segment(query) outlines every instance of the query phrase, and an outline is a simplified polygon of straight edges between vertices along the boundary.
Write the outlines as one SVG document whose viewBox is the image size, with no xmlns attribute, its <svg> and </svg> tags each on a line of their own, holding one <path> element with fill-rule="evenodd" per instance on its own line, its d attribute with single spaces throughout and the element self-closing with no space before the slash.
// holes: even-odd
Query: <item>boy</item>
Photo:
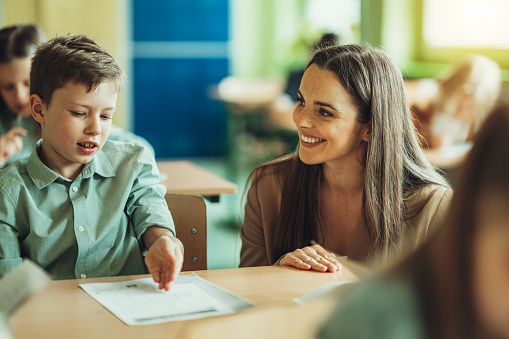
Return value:
<svg viewBox="0 0 509 339">
<path fill-rule="evenodd" d="M 146 248 L 145 264 L 159 288 L 168 290 L 170 283 L 179 275 L 183 260 L 183 245 L 174 235 L 174 224 L 164 199 L 165 189 L 158 182 L 159 176 L 154 158 L 144 147 L 131 143 L 107 141 L 118 92 L 125 81 L 125 76 L 113 57 L 86 35 L 57 37 L 41 45 L 33 58 L 30 74 L 30 101 L 32 117 L 41 125 L 42 139 L 36 145 L 30 157 L 18 161 L 0 172 L 0 277 L 27 257 L 39 264 L 57 279 L 139 274 L 146 272 L 142 254 Z"/>
</svg>

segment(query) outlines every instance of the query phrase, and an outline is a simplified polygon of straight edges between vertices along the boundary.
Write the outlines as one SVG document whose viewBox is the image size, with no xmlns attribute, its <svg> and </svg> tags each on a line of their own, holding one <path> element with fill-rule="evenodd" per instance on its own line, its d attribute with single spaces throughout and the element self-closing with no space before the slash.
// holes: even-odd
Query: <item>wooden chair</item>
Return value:
<svg viewBox="0 0 509 339">
<path fill-rule="evenodd" d="M 184 261 L 182 271 L 207 270 L 207 233 L 206 206 L 204 200 L 201 196 L 195 195 L 165 194 L 165 199 L 173 218 L 178 239 L 183 243 L 184 249 Z"/>
</svg>

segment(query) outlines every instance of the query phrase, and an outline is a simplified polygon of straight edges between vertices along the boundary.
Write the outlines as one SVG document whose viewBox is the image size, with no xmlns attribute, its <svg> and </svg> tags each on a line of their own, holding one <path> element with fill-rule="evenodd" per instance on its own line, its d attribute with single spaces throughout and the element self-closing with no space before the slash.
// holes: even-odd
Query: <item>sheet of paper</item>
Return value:
<svg viewBox="0 0 509 339">
<path fill-rule="evenodd" d="M 119 282 L 105 283 L 96 283 L 80 284 L 81 288 L 120 319 L 128 325 L 137 325 L 152 324 L 180 320 L 196 319 L 205 317 L 223 315 L 233 313 L 253 306 L 251 303 L 201 278 L 193 273 L 192 275 L 180 276 L 171 286 L 168 292 L 159 290 L 158 285 L 150 278 Z"/>
<path fill-rule="evenodd" d="M 347 281 L 336 281 L 338 282 L 333 282 L 325 284 L 314 289 L 302 296 L 293 300 L 296 304 L 304 304 L 326 297 L 332 297 L 337 293 L 341 293 L 340 288 L 347 285 L 353 284 L 353 282 Z"/>
<path fill-rule="evenodd" d="M 22 263 L 6 274 L 0 281 L 0 313 L 6 315 L 6 316 L 13 312 L 18 305 L 29 296 L 45 288 L 50 283 L 51 279 L 50 275 L 41 268 L 28 259 L 24 259 Z"/>
</svg>

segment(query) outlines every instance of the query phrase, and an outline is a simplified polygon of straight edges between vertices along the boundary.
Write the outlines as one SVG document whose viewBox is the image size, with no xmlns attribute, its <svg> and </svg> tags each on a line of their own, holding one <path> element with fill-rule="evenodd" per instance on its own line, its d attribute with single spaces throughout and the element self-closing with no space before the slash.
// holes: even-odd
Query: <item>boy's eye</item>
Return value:
<svg viewBox="0 0 509 339">
<path fill-rule="evenodd" d="M 108 120 L 112 118 L 112 116 L 110 115 L 101 115 L 101 118 L 105 120 Z"/>
<path fill-rule="evenodd" d="M 79 112 L 71 111 L 71 113 L 75 116 L 83 116 L 86 114 Z"/>
</svg>

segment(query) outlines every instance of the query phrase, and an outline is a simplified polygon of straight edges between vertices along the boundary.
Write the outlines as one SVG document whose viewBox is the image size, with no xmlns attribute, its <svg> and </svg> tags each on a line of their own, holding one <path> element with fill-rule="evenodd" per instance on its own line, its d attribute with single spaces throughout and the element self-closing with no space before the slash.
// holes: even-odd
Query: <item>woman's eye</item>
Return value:
<svg viewBox="0 0 509 339">
<path fill-rule="evenodd" d="M 112 118 L 110 115 L 101 115 L 101 118 L 105 120 L 108 120 Z"/>
<path fill-rule="evenodd" d="M 321 109 L 320 107 L 319 112 L 322 116 L 328 117 L 332 117 L 334 115 L 332 114 L 328 111 L 322 108 Z"/>
<path fill-rule="evenodd" d="M 298 105 L 303 107 L 305 104 L 303 99 L 299 97 L 297 100 L 298 104 L 297 102 Z"/>
</svg>

